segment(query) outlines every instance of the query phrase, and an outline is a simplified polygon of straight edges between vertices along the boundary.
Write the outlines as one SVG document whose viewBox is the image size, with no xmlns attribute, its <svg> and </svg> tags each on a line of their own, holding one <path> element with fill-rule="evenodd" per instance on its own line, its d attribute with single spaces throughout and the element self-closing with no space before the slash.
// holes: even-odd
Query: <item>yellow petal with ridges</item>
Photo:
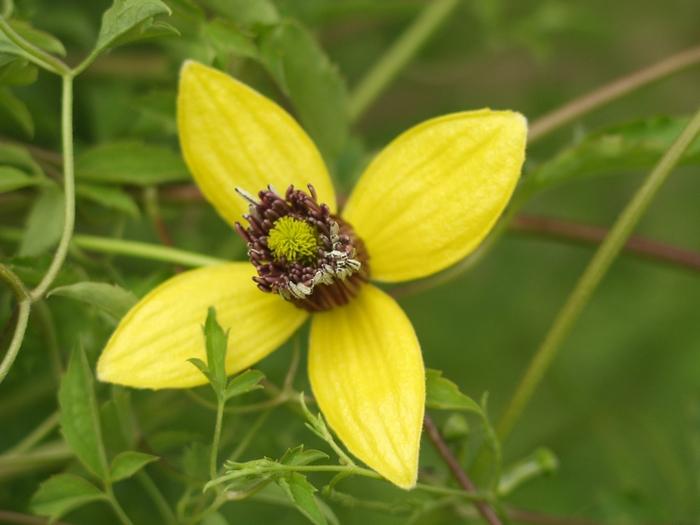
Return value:
<svg viewBox="0 0 700 525">
<path fill-rule="evenodd" d="M 312 319 L 309 354 L 309 375 L 314 395 L 327 422 L 350 452 L 388 480 L 403 488 L 408 489 L 416 485 L 420 440 L 425 401 L 425 374 L 419 343 L 410 321 L 397 303 L 388 295 L 372 285 L 366 285 L 348 305 L 314 315 Z"/>
<path fill-rule="evenodd" d="M 287 112 L 275 103 L 251 88 L 220 71 L 189 60 L 181 69 L 177 105 L 177 120 L 181 148 L 186 162 L 202 192 L 227 222 L 232 223 L 240 220 L 242 214 L 247 212 L 248 204 L 234 191 L 237 186 L 254 195 L 271 184 L 278 192 L 284 192 L 290 184 L 305 190 L 308 183 L 314 186 L 321 202 L 327 203 L 333 212 L 335 208 L 335 198 L 332 183 L 318 150 L 305 132 Z"/>
<path fill-rule="evenodd" d="M 203 374 L 187 360 L 196 357 L 206 362 L 205 342 L 202 327 L 206 319 L 208 306 L 216 307 L 218 321 L 229 334 L 226 367 L 228 375 L 248 368 L 283 344 L 305 320 L 307 314 L 276 295 L 261 292 L 251 280 L 254 270 L 250 263 L 232 263 L 202 268 L 181 273 L 158 286 L 137 303 L 122 320 L 108 342 L 97 364 L 97 376 L 102 381 L 140 388 L 185 388 L 203 384 L 207 381 Z"/>
<path fill-rule="evenodd" d="M 375 158 L 361 178 L 348 202 L 343 215 L 365 242 L 369 254 L 372 277 L 379 281 L 394 282 L 424 277 L 454 264 L 474 250 L 491 229 L 506 206 L 517 183 L 525 156 L 527 125 L 524 117 L 516 112 L 483 110 L 448 115 L 427 121 L 403 133 Z"/>
</svg>

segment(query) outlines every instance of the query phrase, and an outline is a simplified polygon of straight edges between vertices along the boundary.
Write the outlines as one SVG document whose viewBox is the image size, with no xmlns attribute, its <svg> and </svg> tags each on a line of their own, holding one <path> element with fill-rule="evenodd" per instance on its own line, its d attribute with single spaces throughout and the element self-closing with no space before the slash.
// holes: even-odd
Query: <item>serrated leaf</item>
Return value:
<svg viewBox="0 0 700 525">
<path fill-rule="evenodd" d="M 41 180 L 15 168 L 7 166 L 0 166 L 0 193 L 8 192 L 36 185 L 41 183 Z"/>
<path fill-rule="evenodd" d="M 0 106 L 4 111 L 21 130 L 26 136 L 31 137 L 34 135 L 34 122 L 31 114 L 26 104 L 18 98 L 7 88 L 0 88 Z"/>
<path fill-rule="evenodd" d="M 106 208 L 121 212 L 130 217 L 135 218 L 139 218 L 139 209 L 133 198 L 119 188 L 89 184 L 78 184 L 76 188 L 76 193 L 78 197 L 94 202 Z"/>
<path fill-rule="evenodd" d="M 291 100 L 302 124 L 314 140 L 327 160 L 334 161 L 346 145 L 349 133 L 349 124 L 347 108 L 347 89 L 344 81 L 335 65 L 331 63 L 323 50 L 307 30 L 298 24 L 291 22 L 283 22 L 262 34 L 259 45 L 261 60 L 281 88 Z"/>
<path fill-rule="evenodd" d="M 277 480 L 277 482 L 283 489 L 298 510 L 312 522 L 316 525 L 326 525 L 327 521 L 321 510 L 314 494 L 317 490 L 314 486 L 309 483 L 305 476 L 297 472 L 294 472 L 289 475 Z"/>
<path fill-rule="evenodd" d="M 58 474 L 44 481 L 32 497 L 30 504 L 31 511 L 55 521 L 70 511 L 93 501 L 106 500 L 105 495 L 91 483 L 80 477 L 70 474 Z"/>
<path fill-rule="evenodd" d="M 58 393 L 61 429 L 68 445 L 85 467 L 102 480 L 107 479 L 109 474 L 102 442 L 102 437 L 92 375 L 86 356 L 81 347 L 76 347 L 72 352 L 67 369 L 61 381 Z"/>
<path fill-rule="evenodd" d="M 298 466 L 307 465 L 323 459 L 328 459 L 329 457 L 326 453 L 318 450 L 312 449 L 305 450 L 303 445 L 298 445 L 298 446 L 287 450 L 280 460 L 280 463 L 288 465 L 294 465 Z"/>
<path fill-rule="evenodd" d="M 187 181 L 191 179 L 186 167 L 179 155 L 169 149 L 157 146 L 148 145 L 138 142 L 127 141 L 103 144 L 85 151 L 76 160 L 76 178 L 104 183 L 127 184 L 141 186 L 148 186 L 171 182 Z"/>
<path fill-rule="evenodd" d="M 642 170 L 651 169 L 668 149 L 688 123 L 689 118 L 665 117 L 656 117 L 613 126 L 594 133 L 575 144 L 566 148 L 553 158 L 539 166 L 525 178 L 523 191 L 529 192 L 536 191 L 567 181 L 599 176 L 624 173 L 634 170 Z M 700 137 L 697 137 L 686 150 L 682 158 L 681 164 L 700 165 Z"/>
<path fill-rule="evenodd" d="M 132 306 L 136 304 L 137 300 L 133 293 L 117 285 L 106 283 L 85 281 L 69 285 L 58 287 L 51 290 L 48 295 L 49 297 L 55 295 L 66 297 L 77 300 L 96 307 L 108 314 L 116 320 L 121 319 Z"/>
<path fill-rule="evenodd" d="M 154 16 L 171 13 L 170 8 L 164 3 L 159 0 L 114 0 L 112 6 L 103 14 L 101 26 L 94 52 L 100 53 L 117 44 L 117 40 L 136 27 Z"/>
<path fill-rule="evenodd" d="M 482 413 L 481 407 L 472 399 L 460 391 L 458 386 L 454 382 L 442 377 L 442 371 L 431 369 L 426 369 L 426 406 L 431 408 L 447 410 L 461 410 L 473 412 L 478 414 Z"/>
<path fill-rule="evenodd" d="M 147 465 L 158 460 L 157 456 L 136 451 L 126 451 L 117 455 L 112 462 L 110 470 L 111 472 L 111 479 L 115 482 L 131 477 Z"/>
<path fill-rule="evenodd" d="M 64 219 L 64 200 L 63 193 L 54 185 L 44 187 L 32 206 L 27 219 L 24 233 L 19 249 L 19 256 L 37 256 L 49 250 L 58 242 L 62 234 Z"/>
<path fill-rule="evenodd" d="M 238 375 L 231 379 L 226 387 L 225 394 L 225 398 L 229 399 L 263 387 L 258 383 L 265 378 L 265 374 L 257 370 L 251 369 Z"/>
</svg>

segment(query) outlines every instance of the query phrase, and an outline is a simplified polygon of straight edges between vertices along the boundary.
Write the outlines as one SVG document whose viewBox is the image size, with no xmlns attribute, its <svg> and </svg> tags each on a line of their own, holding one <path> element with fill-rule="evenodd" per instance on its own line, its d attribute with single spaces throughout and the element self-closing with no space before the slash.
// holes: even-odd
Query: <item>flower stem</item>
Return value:
<svg viewBox="0 0 700 525">
<path fill-rule="evenodd" d="M 651 83 L 660 80 L 700 62 L 700 47 L 694 47 L 671 56 L 659 62 L 618 79 L 584 95 L 535 120 L 529 128 L 529 143 L 534 142 L 581 116 Z"/>
<path fill-rule="evenodd" d="M 137 474 L 137 478 L 151 498 L 158 511 L 166 524 L 171 525 L 177 525 L 177 520 L 170 506 L 160 490 L 151 478 L 145 471 L 142 471 Z"/>
<path fill-rule="evenodd" d="M 579 280 L 554 322 L 530 364 L 498 425 L 499 436 L 503 439 L 508 435 L 519 418 L 550 365 L 563 341 L 592 295 L 658 191 L 680 160 L 683 153 L 700 130 L 700 111 L 698 111 L 657 165 L 651 172 L 620 215 Z"/>
<path fill-rule="evenodd" d="M 459 0 L 431 0 L 409 27 L 371 69 L 351 95 L 348 110 L 351 121 L 356 121 L 414 56 L 447 17 L 459 5 Z"/>
<path fill-rule="evenodd" d="M 18 302 L 16 319 L 14 332 L 10 343 L 0 364 L 0 384 L 5 379 L 17 356 L 21 346 L 27 326 L 31 308 L 31 301 L 29 295 L 21 281 L 11 270 L 4 265 L 0 264 L 0 280 L 4 281 L 11 287 Z"/>
<path fill-rule="evenodd" d="M 225 399 L 223 395 L 217 395 L 217 406 L 216 419 L 211 450 L 210 457 L 210 478 L 214 479 L 217 475 L 218 454 L 221 435 L 223 415 L 225 404 Z"/>
<path fill-rule="evenodd" d="M 30 293 L 32 301 L 36 301 L 42 298 L 57 276 L 65 260 L 72 235 L 74 230 L 75 216 L 75 194 L 74 171 L 73 136 L 72 110 L 73 106 L 73 77 L 70 73 L 62 76 L 62 106 L 61 119 L 63 154 L 64 195 L 65 201 L 63 231 L 53 259 L 46 273 L 40 282 Z"/>
</svg>

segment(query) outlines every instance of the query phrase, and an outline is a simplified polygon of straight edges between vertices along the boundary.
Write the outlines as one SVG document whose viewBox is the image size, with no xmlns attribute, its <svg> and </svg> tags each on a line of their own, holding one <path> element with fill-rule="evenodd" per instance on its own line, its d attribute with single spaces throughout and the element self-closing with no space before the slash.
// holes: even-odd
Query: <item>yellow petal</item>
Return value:
<svg viewBox="0 0 700 525">
<path fill-rule="evenodd" d="M 448 267 L 474 250 L 492 227 L 504 209 L 516 185 L 524 159 L 527 127 L 525 118 L 517 112 L 483 110 L 448 115 L 424 122 L 401 135 L 376 157 L 360 180 L 349 201 L 343 214 L 366 244 L 370 257 L 370 267 L 374 280 L 393 282 L 423 277 Z"/>
<path fill-rule="evenodd" d="M 312 317 L 309 354 L 309 375 L 314 395 L 329 425 L 353 454 L 381 475 L 398 486 L 408 489 L 416 484 L 420 439 L 425 403 L 425 373 L 419 344 L 411 323 L 397 303 L 389 296 L 372 285 L 365 285 L 357 298 L 345 306 Z"/>
<path fill-rule="evenodd" d="M 222 72 L 189 60 L 181 70 L 178 97 L 178 126 L 181 148 L 186 162 L 202 192 L 224 219 L 231 223 L 238 221 L 247 210 L 247 203 L 234 191 L 237 186 L 254 195 L 269 185 L 283 193 L 291 183 L 303 190 L 309 183 L 315 186 L 320 201 L 328 204 L 333 212 L 335 205 L 334 191 L 323 160 L 310 138 L 288 113 L 278 105 L 249 87 Z"/>
<path fill-rule="evenodd" d="M 191 270 L 175 276 L 150 292 L 126 314 L 111 337 L 98 362 L 97 371 L 98 378 L 103 381 L 139 388 L 185 388 L 206 383 L 204 375 L 187 360 L 194 357 L 206 361 L 205 344 L 202 328 L 210 305 L 216 308 L 218 321 L 224 329 L 230 329 L 226 365 L 227 373 L 232 374 L 249 367 L 280 346 L 303 322 L 308 314 L 275 295 L 261 292 L 251 280 L 254 270 L 249 263 L 232 263 Z"/>
</svg>

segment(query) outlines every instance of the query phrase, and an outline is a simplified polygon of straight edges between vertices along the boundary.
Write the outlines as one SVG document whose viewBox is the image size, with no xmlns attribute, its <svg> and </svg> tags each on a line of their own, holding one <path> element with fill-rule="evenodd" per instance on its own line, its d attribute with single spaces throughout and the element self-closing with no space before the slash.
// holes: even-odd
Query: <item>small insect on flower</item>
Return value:
<svg viewBox="0 0 700 525">
<path fill-rule="evenodd" d="M 399 487 L 410 488 L 416 483 L 420 439 L 425 401 L 425 373 L 419 343 L 410 321 L 395 300 L 370 282 L 398 282 L 424 277 L 449 267 L 472 252 L 486 236 L 506 206 L 519 177 L 525 153 L 526 121 L 519 113 L 484 109 L 447 115 L 429 120 L 406 131 L 380 152 L 365 171 L 342 211 L 338 211 L 333 185 L 317 148 L 293 118 L 275 103 L 222 72 L 194 62 L 186 62 L 181 73 L 178 97 L 178 127 L 183 156 L 203 194 L 247 243 L 249 260 L 192 270 L 173 277 L 146 295 L 122 320 L 99 358 L 98 375 L 101 380 L 139 388 L 187 388 L 205 383 L 205 378 L 187 359 L 204 357 L 200 331 L 210 305 L 215 307 L 222 325 L 231 328 L 226 363 L 229 375 L 246 369 L 279 347 L 311 316 L 308 370 L 313 393 L 329 425 L 354 455 Z"/>
</svg>

